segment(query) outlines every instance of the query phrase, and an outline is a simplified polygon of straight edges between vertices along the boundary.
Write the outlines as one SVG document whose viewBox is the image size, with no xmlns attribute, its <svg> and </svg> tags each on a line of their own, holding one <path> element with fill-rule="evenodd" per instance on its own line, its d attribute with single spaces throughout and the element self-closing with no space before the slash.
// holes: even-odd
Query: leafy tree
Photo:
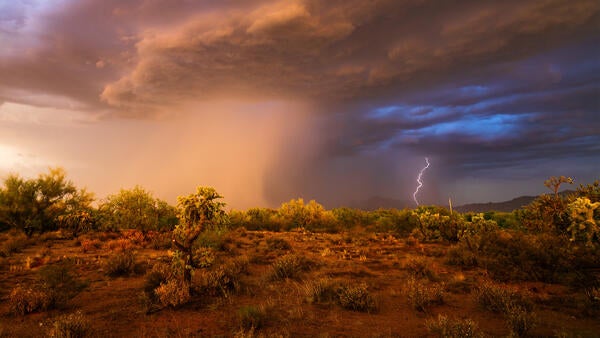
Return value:
<svg viewBox="0 0 600 338">
<path fill-rule="evenodd" d="M 4 188 L 0 189 L 0 224 L 6 226 L 23 230 L 29 236 L 35 232 L 40 232 L 57 229 L 61 224 L 61 218 L 90 208 L 93 199 L 93 195 L 84 190 L 78 190 L 72 182 L 66 179 L 66 174 L 63 168 L 51 168 L 47 174 L 40 174 L 37 179 L 24 179 L 17 175 L 9 175 L 4 182 Z"/>
<path fill-rule="evenodd" d="M 226 222 L 226 215 L 223 209 L 226 204 L 220 201 L 223 197 L 217 193 L 215 189 L 210 187 L 197 187 L 197 193 L 178 197 L 177 208 L 179 223 L 175 228 L 173 232 L 173 243 L 178 250 L 175 257 L 178 258 L 183 270 L 183 279 L 188 285 L 191 283 L 192 271 L 196 267 L 193 258 L 193 245 L 200 235 L 207 227 L 217 225 Z"/>
<path fill-rule="evenodd" d="M 521 214 L 522 221 L 524 226 L 532 230 L 541 231 L 553 231 L 559 233 L 564 233 L 571 223 L 567 208 L 571 198 L 561 196 L 558 191 L 562 183 L 573 184 L 573 179 L 569 177 L 562 176 L 558 177 L 551 177 L 543 183 L 554 193 L 551 195 L 543 194 L 534 200 L 530 205 L 526 206 Z"/>
<path fill-rule="evenodd" d="M 155 199 L 151 193 L 136 185 L 132 190 L 121 189 L 119 193 L 108 196 L 106 200 L 99 208 L 104 227 L 111 229 L 123 229 L 132 228 L 140 230 L 144 235 L 151 230 L 156 230 L 174 225 L 175 221 L 175 210 L 165 202 L 159 199 Z"/>
<path fill-rule="evenodd" d="M 279 215 L 284 222 L 288 224 L 288 228 L 301 227 L 308 228 L 323 220 L 325 210 L 323 206 L 314 200 L 310 200 L 306 205 L 301 197 L 297 199 L 293 199 L 288 202 L 282 204 L 278 211 Z"/>
</svg>

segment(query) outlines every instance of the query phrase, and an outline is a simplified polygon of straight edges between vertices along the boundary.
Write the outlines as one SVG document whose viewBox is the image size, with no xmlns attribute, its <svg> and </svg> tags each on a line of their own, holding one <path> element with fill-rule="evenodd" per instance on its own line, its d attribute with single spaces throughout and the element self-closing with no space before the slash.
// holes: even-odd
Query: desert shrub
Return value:
<svg viewBox="0 0 600 338">
<path fill-rule="evenodd" d="M 135 255 L 133 251 L 124 251 L 115 253 L 108 257 L 104 264 L 104 267 L 106 274 L 112 277 L 115 277 L 128 275 L 134 272 L 135 266 Z"/>
<path fill-rule="evenodd" d="M 583 303 L 583 310 L 584 314 L 589 316 L 593 316 L 597 315 L 600 311 L 600 287 L 590 287 L 585 290 L 585 295 L 586 297 Z"/>
<path fill-rule="evenodd" d="M 219 266 L 214 270 L 203 273 L 200 284 L 200 288 L 201 292 L 212 296 L 219 296 L 227 298 L 230 294 L 239 290 L 240 286 L 240 275 L 243 271 L 243 267 L 235 265 L 226 265 L 224 266 Z"/>
<path fill-rule="evenodd" d="M 446 257 L 446 263 L 451 265 L 455 265 L 465 267 L 474 267 L 478 266 L 478 262 L 477 255 L 473 251 L 469 249 L 465 242 L 461 242 L 449 248 Z"/>
<path fill-rule="evenodd" d="M 191 299 L 190 290 L 189 286 L 184 284 L 185 282 L 181 280 L 177 279 L 170 279 L 165 283 L 161 283 L 154 291 L 159 301 L 163 306 L 168 307 L 177 307 L 184 304 L 188 303 Z"/>
<path fill-rule="evenodd" d="M 107 244 L 108 248 L 114 251 L 130 251 L 136 248 L 136 245 L 130 240 L 126 238 L 116 238 L 118 239 L 111 240 L 107 242 Z"/>
<path fill-rule="evenodd" d="M 155 250 L 166 250 L 171 248 L 172 244 L 172 237 L 170 232 L 155 232 L 149 239 L 150 243 L 150 247 Z"/>
<path fill-rule="evenodd" d="M 444 315 L 438 315 L 437 320 L 431 319 L 426 321 L 426 326 L 428 330 L 442 338 L 461 338 L 480 337 L 484 337 L 483 333 L 479 329 L 477 324 L 472 319 L 451 319 Z"/>
<path fill-rule="evenodd" d="M 412 277 L 407 282 L 405 286 L 407 298 L 410 305 L 416 310 L 426 313 L 428 308 L 433 305 L 440 305 L 444 303 L 443 292 L 442 287 L 436 284 L 428 285 Z"/>
<path fill-rule="evenodd" d="M 291 245 L 286 240 L 279 238 L 275 238 L 271 237 L 266 240 L 267 248 L 270 250 L 289 250 L 291 249 Z"/>
<path fill-rule="evenodd" d="M 80 338 L 92 336 L 92 331 L 88 319 L 79 311 L 77 312 L 60 316 L 55 319 L 49 332 L 48 336 L 52 338 Z"/>
<path fill-rule="evenodd" d="M 47 294 L 51 301 L 51 305 L 57 307 L 62 307 L 71 299 L 87 287 L 87 283 L 82 281 L 76 276 L 73 273 L 71 265 L 67 262 L 58 264 L 45 266 L 38 271 L 40 287 Z"/>
<path fill-rule="evenodd" d="M 200 293 L 204 293 L 213 296 L 225 297 L 226 299 L 231 294 L 237 292 L 241 286 L 240 278 L 242 274 L 247 272 L 249 261 L 246 256 L 232 260 L 226 264 L 222 265 L 211 271 L 204 272 L 201 276 L 200 285 Z"/>
<path fill-rule="evenodd" d="M 232 239 L 228 236 L 230 231 L 228 227 L 220 225 L 212 226 L 202 232 L 198 237 L 195 244 L 200 247 L 214 249 L 212 250 L 223 251 L 227 249 L 226 244 Z"/>
<path fill-rule="evenodd" d="M 522 281 L 526 280 L 548 282 L 575 283 L 584 283 L 592 279 L 589 275 L 589 270 L 600 266 L 600 251 L 584 246 L 572 247 L 566 237 L 545 233 L 528 234 L 518 231 L 495 230 L 467 236 L 456 246 L 449 250 L 447 258 L 448 263 L 469 267 L 476 266 L 486 269 L 495 280 L 502 281 Z"/>
<path fill-rule="evenodd" d="M 329 279 L 325 278 L 320 279 L 307 281 L 302 286 L 302 291 L 308 303 L 323 303 L 336 302 L 338 297 L 338 293 L 337 292 L 338 286 Z"/>
<path fill-rule="evenodd" d="M 195 267 L 200 268 L 207 268 L 213 265 L 215 259 L 215 255 L 212 249 L 203 247 L 201 247 L 196 249 L 195 248 L 192 259 Z"/>
<path fill-rule="evenodd" d="M 443 213 L 433 213 L 426 209 L 419 208 L 411 214 L 412 219 L 415 220 L 416 226 L 412 233 L 416 237 L 422 240 L 429 241 L 444 240 L 452 242 L 457 242 L 467 230 L 468 223 L 463 219 L 461 215 L 456 213 L 448 215 Z"/>
<path fill-rule="evenodd" d="M 0 256 L 7 257 L 15 253 L 21 252 L 24 248 L 28 246 L 30 241 L 27 236 L 23 233 L 19 231 L 10 231 L 0 245 Z"/>
<path fill-rule="evenodd" d="M 40 311 L 44 311 L 52 307 L 53 303 L 52 297 L 44 290 L 38 288 L 26 287 L 18 285 L 10 291 L 8 302 L 10 312 L 19 315 L 23 315 L 34 312 Z"/>
<path fill-rule="evenodd" d="M 369 212 L 368 214 L 369 222 L 362 221 L 358 226 L 364 226 L 369 225 L 369 230 L 376 232 L 386 232 L 396 234 L 394 235 L 404 237 L 408 235 L 416 226 L 415 220 L 411 217 L 411 213 L 408 209 L 404 210 L 392 209 L 381 209 Z"/>
<path fill-rule="evenodd" d="M 498 286 L 485 280 L 476 291 L 476 297 L 479 304 L 484 308 L 490 311 L 503 314 L 508 326 L 512 334 L 520 337 L 524 335 L 535 326 L 536 316 L 532 311 L 533 307 L 533 303 L 521 294 L 511 289 Z"/>
<path fill-rule="evenodd" d="M 238 318 L 241 329 L 251 330 L 252 329 L 258 329 L 262 328 L 265 324 L 269 316 L 267 307 L 263 305 L 259 306 L 243 306 L 239 308 L 238 313 Z"/>
<path fill-rule="evenodd" d="M 288 254 L 279 258 L 272 264 L 271 271 L 268 277 L 271 280 L 280 280 L 288 278 L 292 279 L 294 278 L 298 278 L 301 273 L 310 269 L 312 262 L 305 257 L 300 255 L 292 254 Z"/>
<path fill-rule="evenodd" d="M 144 278 L 144 287 L 140 299 L 147 312 L 160 309 L 161 305 L 161 300 L 155 290 L 162 285 L 167 283 L 172 280 L 176 280 L 181 278 L 181 274 L 178 274 L 171 265 L 163 263 L 157 263 L 152 266 L 151 270 L 147 272 Z"/>
<path fill-rule="evenodd" d="M 362 284 L 355 286 L 349 286 L 347 285 L 340 287 L 337 293 L 339 305 L 345 309 L 354 311 L 367 312 L 371 313 L 378 309 L 378 305 L 376 300 L 371 296 L 369 292 L 366 284 Z"/>
<path fill-rule="evenodd" d="M 518 304 L 508 304 L 504 314 L 506 322 L 511 332 L 511 336 L 521 337 L 526 336 L 529 331 L 534 327 L 535 327 L 537 319 L 535 313 Z"/>
<path fill-rule="evenodd" d="M 498 313 L 506 313 L 508 307 L 513 306 L 519 306 L 531 311 L 533 306 L 532 302 L 526 299 L 521 293 L 506 287 L 502 287 L 488 281 L 483 281 L 475 291 L 476 298 L 480 306 L 490 311 Z"/>
<path fill-rule="evenodd" d="M 99 249 L 101 247 L 101 243 L 99 240 L 95 239 L 84 239 L 80 241 L 81 249 L 82 247 L 82 252 L 85 253 Z"/>
<path fill-rule="evenodd" d="M 433 281 L 438 278 L 434 271 L 431 269 L 430 264 L 423 258 L 421 257 L 409 258 L 404 265 L 404 269 L 408 271 L 411 276 L 418 278 L 426 278 Z"/>
</svg>

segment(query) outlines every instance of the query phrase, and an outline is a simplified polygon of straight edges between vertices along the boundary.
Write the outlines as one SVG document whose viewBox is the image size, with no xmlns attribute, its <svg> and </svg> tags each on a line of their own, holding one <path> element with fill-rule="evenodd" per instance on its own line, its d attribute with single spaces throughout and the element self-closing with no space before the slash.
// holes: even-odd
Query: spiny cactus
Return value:
<svg viewBox="0 0 600 338">
<path fill-rule="evenodd" d="M 586 246 L 596 246 L 600 241 L 600 221 L 594 218 L 594 211 L 600 207 L 600 202 L 592 203 L 589 198 L 581 197 L 569 204 L 568 210 L 572 221 L 571 225 L 567 229 L 571 236 L 570 241 L 585 241 Z"/>
</svg>

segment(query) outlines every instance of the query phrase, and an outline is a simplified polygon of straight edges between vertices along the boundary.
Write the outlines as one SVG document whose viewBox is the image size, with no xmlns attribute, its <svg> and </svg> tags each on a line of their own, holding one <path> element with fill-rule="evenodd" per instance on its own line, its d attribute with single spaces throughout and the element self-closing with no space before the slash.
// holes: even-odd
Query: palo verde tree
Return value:
<svg viewBox="0 0 600 338">
<path fill-rule="evenodd" d="M 9 175 L 4 182 L 4 187 L 0 188 L 0 227 L 8 227 L 22 230 L 29 236 L 36 232 L 54 230 L 61 226 L 61 218 L 90 209 L 90 205 L 93 200 L 93 195 L 84 190 L 78 190 L 72 182 L 66 179 L 66 174 L 63 168 L 50 168 L 48 173 L 39 175 L 36 179 L 25 179 L 17 175 Z"/>
<path fill-rule="evenodd" d="M 191 283 L 192 271 L 195 268 L 193 260 L 193 245 L 204 229 L 210 226 L 221 224 L 226 221 L 226 215 L 224 211 L 225 203 L 220 201 L 223 197 L 217 193 L 215 189 L 210 187 L 198 187 L 196 193 L 185 196 L 178 197 L 177 208 L 179 223 L 174 229 L 172 242 L 177 249 L 176 256 L 182 265 L 183 271 L 183 279 L 188 285 Z"/>
<path fill-rule="evenodd" d="M 136 186 L 129 190 L 125 189 L 121 189 L 119 193 L 108 196 L 104 202 L 99 206 L 99 212 L 104 228 L 109 229 L 126 229 L 131 228 L 140 230 L 145 236 L 149 230 L 160 230 L 166 228 L 170 229 L 176 224 L 175 209 L 162 200 L 153 197 L 153 195 L 139 186 Z"/>
</svg>

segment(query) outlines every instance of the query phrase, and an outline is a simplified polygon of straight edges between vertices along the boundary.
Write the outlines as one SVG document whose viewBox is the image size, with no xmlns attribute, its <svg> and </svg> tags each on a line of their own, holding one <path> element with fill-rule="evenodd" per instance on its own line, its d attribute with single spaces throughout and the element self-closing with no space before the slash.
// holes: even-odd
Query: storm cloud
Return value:
<svg viewBox="0 0 600 338">
<path fill-rule="evenodd" d="M 414 187 L 414 175 L 427 155 L 434 163 L 423 191 L 425 202 L 436 203 L 452 196 L 463 202 L 508 198 L 518 194 L 537 193 L 548 175 L 572 175 L 581 184 L 600 178 L 600 109 L 600 2 L 592 0 L 468 1 L 390 0 L 205 1 L 107 0 L 60 1 L 51 4 L 41 1 L 3 2 L 0 6 L 0 100 L 13 104 L 10 117 L 6 110 L 0 123 L 15 123 L 15 104 L 84 114 L 77 122 L 107 127 L 116 121 L 138 121 L 185 121 L 199 126 L 206 122 L 229 136 L 231 127 L 241 135 L 239 154 L 256 153 L 261 165 L 252 165 L 252 156 L 242 156 L 239 163 L 215 160 L 223 166 L 246 167 L 255 174 L 246 177 L 239 171 L 226 171 L 232 181 L 236 175 L 256 182 L 250 186 L 260 204 L 275 205 L 296 195 L 317 199 L 332 207 L 378 195 L 406 200 Z M 205 148 L 218 149 L 219 144 L 191 142 L 190 154 Z M 199 176 L 210 180 L 217 170 L 204 171 L 192 160 Z M 257 127 L 273 137 L 253 143 Z M 173 185 L 196 185 L 191 173 Z M 216 107 L 227 123 L 210 122 L 220 117 L 207 111 Z M 186 166 L 185 155 L 174 162 Z M 16 138 L 4 138 L 3 143 L 16 143 Z M 278 121 L 264 128 L 271 117 Z M 146 150 L 149 159 L 159 156 Z M 101 147 L 88 140 L 91 149 Z M 249 197 L 238 205 L 250 205 Z M 172 173 L 173 168 L 155 169 Z M 162 183 L 157 193 L 166 191 Z"/>
</svg>

